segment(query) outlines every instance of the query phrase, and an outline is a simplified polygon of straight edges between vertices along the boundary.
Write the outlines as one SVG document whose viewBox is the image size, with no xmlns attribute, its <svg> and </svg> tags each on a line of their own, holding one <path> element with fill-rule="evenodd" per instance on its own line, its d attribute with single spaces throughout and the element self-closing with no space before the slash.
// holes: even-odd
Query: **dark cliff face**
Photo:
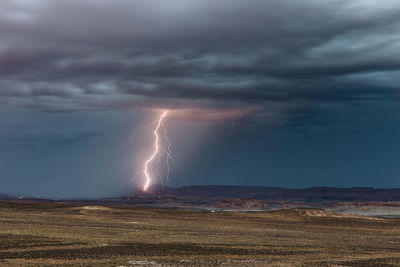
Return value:
<svg viewBox="0 0 400 267">
<path fill-rule="evenodd" d="M 313 202 L 330 201 L 375 201 L 379 202 L 394 201 L 400 201 L 400 189 L 393 189 L 355 188 L 342 188 L 320 187 L 316 187 L 304 189 L 289 189 L 270 187 L 229 186 L 219 186 L 215 185 L 205 186 L 189 186 L 177 188 L 166 187 L 159 185 L 154 185 L 147 193 L 139 192 L 135 195 L 143 197 L 149 196 L 154 197 L 168 197 L 188 199 L 198 199 L 211 198 L 215 199 L 234 198 L 244 198 L 268 200 L 307 201 Z"/>
</svg>

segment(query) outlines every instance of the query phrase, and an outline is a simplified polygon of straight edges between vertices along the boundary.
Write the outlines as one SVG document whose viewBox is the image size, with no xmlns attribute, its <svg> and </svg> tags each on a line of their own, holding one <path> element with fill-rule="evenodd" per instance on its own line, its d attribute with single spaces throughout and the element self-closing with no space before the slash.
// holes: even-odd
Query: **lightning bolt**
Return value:
<svg viewBox="0 0 400 267">
<path fill-rule="evenodd" d="M 167 156 L 168 176 L 169 174 L 169 168 L 170 150 L 170 142 L 166 135 L 166 130 L 164 126 L 163 125 L 164 131 L 164 136 L 166 139 L 168 143 L 168 145 L 167 149 L 162 148 L 159 143 L 160 136 L 159 135 L 159 130 L 162 125 L 164 119 L 167 115 L 169 111 L 163 111 L 160 116 L 157 123 L 156 127 L 153 132 L 154 138 L 154 150 L 152 154 L 150 156 L 144 163 L 144 168 L 142 172 L 143 172 L 145 179 L 145 181 L 143 187 L 143 191 L 147 191 L 153 179 L 152 175 L 151 175 L 149 170 L 151 166 L 151 164 L 159 153 L 161 147 L 162 150 L 166 151 Z"/>
</svg>

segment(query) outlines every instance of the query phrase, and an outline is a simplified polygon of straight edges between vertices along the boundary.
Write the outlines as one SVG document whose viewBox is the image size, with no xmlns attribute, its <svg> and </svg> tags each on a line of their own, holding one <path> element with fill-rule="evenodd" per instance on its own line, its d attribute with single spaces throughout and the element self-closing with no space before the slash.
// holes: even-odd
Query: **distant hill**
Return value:
<svg viewBox="0 0 400 267">
<path fill-rule="evenodd" d="M 5 200 L 14 199 L 16 198 L 9 195 L 4 194 L 0 194 L 0 200 Z"/>
<path fill-rule="evenodd" d="M 316 187 L 301 189 L 289 189 L 274 187 L 236 186 L 215 185 L 195 186 L 187 186 L 176 188 L 159 185 L 153 185 L 146 193 L 139 190 L 128 196 L 96 199 L 75 199 L 71 200 L 65 199 L 56 201 L 77 202 L 103 202 L 116 203 L 120 202 L 129 203 L 174 203 L 182 201 L 186 203 L 212 203 L 228 199 L 235 199 L 240 202 L 240 199 L 271 201 L 314 202 L 393 202 L 400 202 L 400 188 L 392 189 L 381 189 L 357 187 L 347 188 L 323 187 Z M 55 201 L 50 199 L 46 199 L 29 197 L 25 197 L 20 200 L 29 201 Z M 18 199 L 18 197 L 4 194 L 0 194 L 0 200 Z M 258 201 L 252 204 L 258 204 Z"/>
<path fill-rule="evenodd" d="M 211 185 L 203 186 L 186 186 L 178 188 L 167 187 L 159 185 L 155 185 L 147 192 L 136 192 L 133 196 L 141 198 L 176 198 L 190 200 L 218 199 L 239 198 L 244 198 L 264 200 L 297 201 L 315 202 L 332 201 L 372 201 L 377 202 L 400 201 L 400 189 L 382 189 L 355 187 L 349 188 L 319 187 L 315 187 L 303 189 L 288 189 L 273 187 L 234 186 Z"/>
</svg>

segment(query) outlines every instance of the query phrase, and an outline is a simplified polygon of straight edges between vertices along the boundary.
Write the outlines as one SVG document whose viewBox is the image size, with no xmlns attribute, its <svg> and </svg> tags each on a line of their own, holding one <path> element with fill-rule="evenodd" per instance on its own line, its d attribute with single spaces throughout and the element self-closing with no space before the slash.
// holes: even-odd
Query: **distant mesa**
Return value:
<svg viewBox="0 0 400 267">
<path fill-rule="evenodd" d="M 177 188 L 157 184 L 149 187 L 147 191 L 138 190 L 129 195 L 111 198 L 89 199 L 81 199 L 76 201 L 125 202 L 138 202 L 142 203 L 165 202 L 212 202 L 221 207 L 228 208 L 238 206 L 247 206 L 254 209 L 264 209 L 263 203 L 258 201 L 278 201 L 318 203 L 329 202 L 400 202 L 400 189 L 383 189 L 356 187 L 348 188 L 322 187 L 316 187 L 301 189 L 289 189 L 273 187 L 240 186 L 218 185 L 211 185 L 185 186 Z M 21 197 L 4 194 L 0 194 L 0 200 L 7 200 L 42 201 L 51 201 L 53 200 L 29 196 Z M 229 198 L 230 202 L 223 202 Z M 64 201 L 75 201 L 65 199 Z"/>
<path fill-rule="evenodd" d="M 330 202 L 334 201 L 351 202 L 359 201 L 386 202 L 400 201 L 400 189 L 381 189 L 358 187 L 346 188 L 324 187 L 315 187 L 303 189 L 289 189 L 274 187 L 237 186 L 212 185 L 200 186 L 187 186 L 176 188 L 159 185 L 154 185 L 145 192 L 139 190 L 133 194 L 134 197 L 145 198 L 168 198 L 191 199 L 195 200 L 208 198 L 216 200 L 221 199 L 243 199 L 266 200 L 291 201 L 314 202 Z"/>
</svg>

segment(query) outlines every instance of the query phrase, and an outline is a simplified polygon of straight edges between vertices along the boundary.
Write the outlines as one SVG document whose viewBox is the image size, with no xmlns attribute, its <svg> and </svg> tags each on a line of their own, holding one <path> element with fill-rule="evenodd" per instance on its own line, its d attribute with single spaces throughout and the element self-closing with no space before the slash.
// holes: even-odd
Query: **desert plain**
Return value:
<svg viewBox="0 0 400 267">
<path fill-rule="evenodd" d="M 400 220 L 396 218 L 380 218 L 345 214 L 310 208 L 293 208 L 271 211 L 238 212 L 234 211 L 201 211 L 178 209 L 108 205 L 94 205 L 82 203 L 68 203 L 24 201 L 0 201 L 0 266 L 7 266 L 400 266 Z"/>
</svg>

